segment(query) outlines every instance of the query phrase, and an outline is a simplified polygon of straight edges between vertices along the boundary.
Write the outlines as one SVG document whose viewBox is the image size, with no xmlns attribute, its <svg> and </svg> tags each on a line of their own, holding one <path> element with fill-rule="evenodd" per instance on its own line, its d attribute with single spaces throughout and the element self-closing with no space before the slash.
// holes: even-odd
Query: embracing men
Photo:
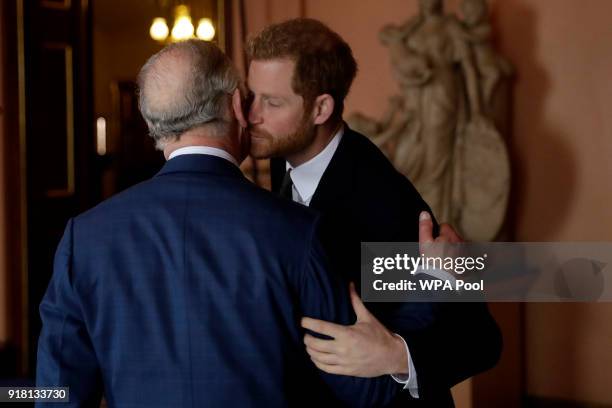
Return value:
<svg viewBox="0 0 612 408">
<path fill-rule="evenodd" d="M 357 69 L 349 48 L 337 34 L 315 20 L 293 20 L 266 29 L 249 44 L 249 96 L 244 110 L 238 90 L 238 79 L 228 59 L 213 45 L 194 40 L 169 46 L 145 63 L 139 78 L 141 112 L 158 147 L 168 161 L 155 178 L 131 188 L 70 221 L 56 255 L 53 277 L 40 308 L 43 326 L 39 342 L 37 386 L 70 386 L 70 406 L 96 406 L 103 392 L 109 406 L 315 406 L 336 401 L 351 406 L 398 404 L 438 406 L 451 405 L 450 386 L 493 365 L 499 356 L 500 334 L 484 305 L 393 304 L 363 306 L 353 288 L 350 295 L 357 320 L 350 309 L 348 280 L 359 282 L 359 241 L 416 241 L 420 235 L 430 241 L 434 222 L 421 211 L 429 209 L 408 181 L 362 136 L 351 131 L 341 120 L 343 102 Z M 286 161 L 273 160 L 273 187 L 290 200 L 277 198 L 247 182 L 237 167 L 250 147 L 253 157 L 282 157 Z M 440 240 L 458 240 L 452 229 L 442 226 Z M 304 334 L 299 322 L 306 328 L 333 338 Z M 319 235 L 333 267 L 328 269 Z"/>
</svg>

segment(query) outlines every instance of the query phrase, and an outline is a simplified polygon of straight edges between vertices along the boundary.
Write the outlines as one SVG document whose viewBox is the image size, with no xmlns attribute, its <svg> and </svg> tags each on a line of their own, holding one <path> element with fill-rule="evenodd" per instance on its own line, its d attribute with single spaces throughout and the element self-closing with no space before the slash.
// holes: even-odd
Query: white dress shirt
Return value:
<svg viewBox="0 0 612 408">
<path fill-rule="evenodd" d="M 323 174 L 330 162 L 344 134 L 344 129 L 342 126 L 328 144 L 320 153 L 306 162 L 298 166 L 294 167 L 286 161 L 286 171 L 291 170 L 291 179 L 293 183 L 292 192 L 293 200 L 308 207 Z"/>
<path fill-rule="evenodd" d="M 344 134 L 344 126 L 342 126 L 333 137 L 326 147 L 318 154 L 314 157 L 301 165 L 295 167 L 291 166 L 289 162 L 286 162 L 286 171 L 291 170 L 291 179 L 293 183 L 292 190 L 292 200 L 308 207 L 321 179 L 333 156 Z M 405 345 L 408 357 L 408 375 L 392 375 L 392 378 L 399 383 L 404 384 L 404 389 L 408 389 L 413 398 L 418 398 L 418 389 L 417 376 L 413 361 L 407 345 L 404 339 L 400 336 L 396 334 L 397 337 L 401 338 Z"/>
<path fill-rule="evenodd" d="M 231 154 L 226 151 L 222 149 L 213 147 L 205 146 L 187 146 L 175 150 L 169 155 L 168 160 L 170 160 L 177 156 L 189 154 L 201 154 L 210 155 L 222 158 L 227 160 L 234 164 L 234 165 L 239 166 L 237 161 Z"/>
</svg>

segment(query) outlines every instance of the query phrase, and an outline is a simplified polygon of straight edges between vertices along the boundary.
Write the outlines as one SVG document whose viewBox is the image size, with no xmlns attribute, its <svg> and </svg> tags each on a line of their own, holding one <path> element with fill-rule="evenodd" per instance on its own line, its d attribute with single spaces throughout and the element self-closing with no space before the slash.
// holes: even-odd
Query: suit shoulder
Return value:
<svg viewBox="0 0 612 408">
<path fill-rule="evenodd" d="M 159 185 L 160 180 L 154 177 L 136 184 L 102 201 L 91 208 L 73 218 L 79 221 L 84 221 L 98 218 L 105 215 L 110 215 L 118 210 L 132 207 L 136 209 L 149 201 L 151 197 L 162 190 Z"/>
<path fill-rule="evenodd" d="M 358 132 L 348 129 L 345 135 L 347 139 L 347 144 L 350 148 L 351 152 L 360 156 L 364 156 L 379 161 L 388 161 L 385 156 L 379 148 L 366 136 Z"/>
<path fill-rule="evenodd" d="M 251 204 L 265 215 L 270 217 L 268 221 L 286 224 L 301 225 L 305 226 L 316 222 L 318 218 L 318 213 L 305 206 L 280 197 L 254 184 L 249 183 L 248 187 L 252 200 Z"/>
<path fill-rule="evenodd" d="M 355 176 L 358 181 L 358 185 L 368 189 L 381 190 L 387 190 L 391 188 L 402 190 L 412 190 L 416 191 L 409 180 L 402 174 L 398 172 L 390 161 L 380 149 L 367 137 L 357 132 L 352 131 L 346 135 L 349 137 L 349 153 L 354 163 Z"/>
<path fill-rule="evenodd" d="M 319 238 L 320 215 L 311 209 L 300 204 L 279 197 L 266 190 L 250 183 L 248 187 L 248 196 L 244 194 L 243 198 L 247 198 L 241 211 L 238 223 L 244 223 L 250 231 L 254 232 L 259 239 L 264 238 L 258 245 L 268 248 L 271 253 L 298 269 L 306 253 Z"/>
<path fill-rule="evenodd" d="M 377 214 L 373 219 L 382 224 L 390 226 L 397 224 L 400 220 L 404 222 L 418 220 L 418 214 L 423 210 L 429 210 L 429 208 L 417 190 L 407 177 L 395 169 L 393 165 L 377 146 L 365 136 L 356 132 L 351 132 L 348 136 L 352 138 L 351 142 L 352 146 L 351 152 L 354 168 L 352 185 L 351 202 L 359 207 L 359 212 L 363 214 Z"/>
<path fill-rule="evenodd" d="M 93 207 L 74 217 L 75 222 L 81 223 L 99 219 L 105 215 L 109 215 L 121 208 L 122 208 L 132 205 L 136 206 L 146 200 L 146 196 L 152 193 L 155 189 L 155 179 L 149 179 L 134 185 L 104 200 Z"/>
</svg>

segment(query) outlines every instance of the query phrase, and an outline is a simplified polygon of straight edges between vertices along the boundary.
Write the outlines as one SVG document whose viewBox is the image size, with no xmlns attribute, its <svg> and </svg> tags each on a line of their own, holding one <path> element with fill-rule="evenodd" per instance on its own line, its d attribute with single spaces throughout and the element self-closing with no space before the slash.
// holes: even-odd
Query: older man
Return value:
<svg viewBox="0 0 612 408">
<path fill-rule="evenodd" d="M 124 192 L 69 221 L 56 255 L 53 276 L 40 308 L 43 324 L 38 353 L 37 386 L 70 386 L 70 406 L 96 406 L 103 392 L 109 406 L 164 407 L 330 406 L 336 398 L 353 406 L 385 404 L 399 388 L 387 377 L 370 380 L 326 374 L 317 370 L 305 353 L 299 319 L 307 315 L 346 324 L 350 322 L 348 292 L 326 273 L 325 261 L 316 238 L 317 217 L 297 204 L 281 200 L 249 183 L 237 168 L 249 146 L 239 133 L 233 110 L 240 111 L 237 77 L 227 57 L 212 44 L 193 40 L 166 47 L 147 62 L 140 74 L 140 108 L 152 135 L 168 162 L 155 177 Z"/>
</svg>

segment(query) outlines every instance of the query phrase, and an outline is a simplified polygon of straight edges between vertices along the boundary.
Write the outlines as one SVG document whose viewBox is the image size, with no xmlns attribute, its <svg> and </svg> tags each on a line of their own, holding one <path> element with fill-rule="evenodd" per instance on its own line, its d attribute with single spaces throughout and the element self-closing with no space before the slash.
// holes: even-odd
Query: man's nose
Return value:
<svg viewBox="0 0 612 408">
<path fill-rule="evenodd" d="M 248 120 L 249 124 L 259 124 L 263 121 L 262 120 L 260 109 L 260 103 L 254 99 L 253 99 L 249 107 Z"/>
</svg>

